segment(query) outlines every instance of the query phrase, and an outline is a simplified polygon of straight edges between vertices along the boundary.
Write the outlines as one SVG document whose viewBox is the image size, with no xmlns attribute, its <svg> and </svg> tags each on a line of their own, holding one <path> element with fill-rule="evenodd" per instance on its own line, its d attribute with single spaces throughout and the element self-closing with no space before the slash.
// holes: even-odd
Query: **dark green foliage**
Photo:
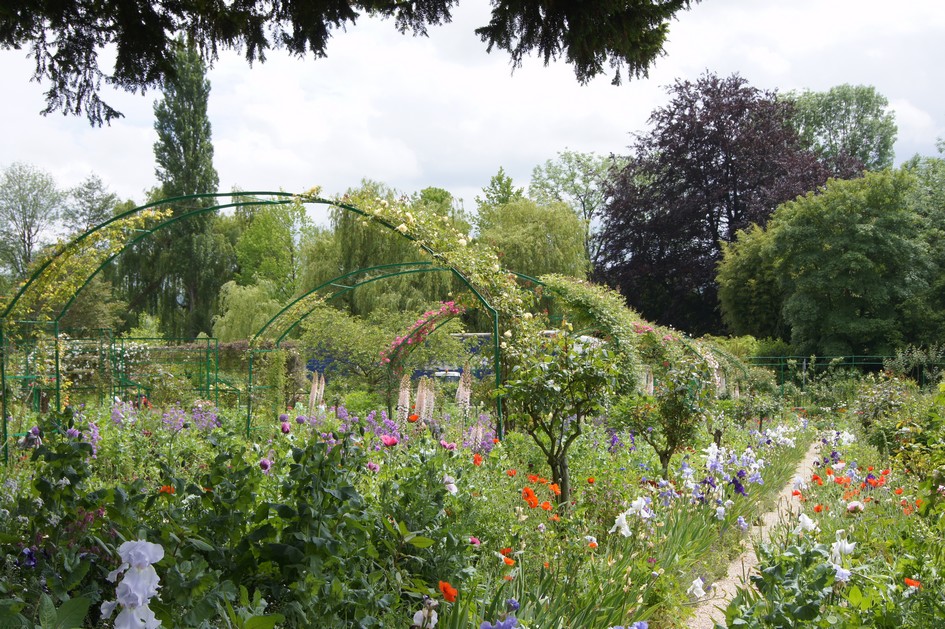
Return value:
<svg viewBox="0 0 945 629">
<path fill-rule="evenodd" d="M 198 0 L 165 0 L 131 3 L 120 0 L 71 0 L 38 4 L 29 0 L 10 0 L 0 15 L 0 47 L 27 49 L 36 62 L 35 79 L 48 84 L 46 113 L 85 114 L 95 126 L 123 115 L 100 98 L 101 81 L 134 92 L 162 86 L 179 74 L 175 62 L 175 33 L 184 33 L 206 60 L 214 60 L 220 47 L 244 51 L 248 62 L 264 61 L 270 48 L 284 48 L 292 55 L 324 57 L 331 34 L 352 26 L 364 13 L 394 19 L 397 30 L 424 36 L 427 26 L 451 21 L 451 9 L 459 0 L 331 0 L 315 3 L 304 0 L 245 1 L 208 3 Z M 562 56 L 574 66 L 576 76 L 583 84 L 604 71 L 606 62 L 615 72 L 616 84 L 624 67 L 629 77 L 645 76 L 650 65 L 662 52 L 669 22 L 678 11 L 689 8 L 692 0 L 598 0 L 579 2 L 496 0 L 489 25 L 475 30 L 491 52 L 493 47 L 509 51 L 516 66 L 533 50 L 547 63 Z M 114 45 L 117 57 L 111 74 L 100 67 L 99 50 Z"/>
</svg>

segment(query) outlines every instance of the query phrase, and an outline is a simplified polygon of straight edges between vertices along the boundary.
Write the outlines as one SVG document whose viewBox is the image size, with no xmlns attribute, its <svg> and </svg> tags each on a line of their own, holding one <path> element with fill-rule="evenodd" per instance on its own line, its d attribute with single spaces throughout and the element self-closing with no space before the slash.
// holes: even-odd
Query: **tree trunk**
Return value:
<svg viewBox="0 0 945 629">
<path fill-rule="evenodd" d="M 552 481 L 559 486 L 560 493 L 557 497 L 557 502 L 559 506 L 566 505 L 570 502 L 570 482 L 568 461 L 566 455 L 559 455 L 557 458 L 549 456 L 548 461 L 552 471 Z"/>
</svg>

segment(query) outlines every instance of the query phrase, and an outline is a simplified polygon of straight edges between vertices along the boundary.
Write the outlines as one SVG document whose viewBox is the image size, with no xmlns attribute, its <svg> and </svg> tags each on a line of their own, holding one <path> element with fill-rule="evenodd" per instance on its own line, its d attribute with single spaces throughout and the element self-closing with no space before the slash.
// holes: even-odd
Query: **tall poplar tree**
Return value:
<svg viewBox="0 0 945 629">
<path fill-rule="evenodd" d="M 160 317 L 165 336 L 189 338 L 211 330 L 214 301 L 221 285 L 232 278 L 236 265 L 232 244 L 215 227 L 215 214 L 208 213 L 184 219 L 157 233 L 126 256 L 126 272 L 122 273 L 132 310 L 142 310 Z M 163 87 L 163 98 L 154 104 L 155 129 L 159 138 L 154 145 L 156 173 L 160 186 L 152 195 L 165 198 L 217 191 L 219 179 L 214 167 L 211 125 L 207 114 L 210 84 L 206 77 L 206 66 L 194 46 L 178 42 L 175 52 L 175 74 Z M 208 202 L 187 200 L 172 204 L 175 216 L 193 210 Z"/>
</svg>

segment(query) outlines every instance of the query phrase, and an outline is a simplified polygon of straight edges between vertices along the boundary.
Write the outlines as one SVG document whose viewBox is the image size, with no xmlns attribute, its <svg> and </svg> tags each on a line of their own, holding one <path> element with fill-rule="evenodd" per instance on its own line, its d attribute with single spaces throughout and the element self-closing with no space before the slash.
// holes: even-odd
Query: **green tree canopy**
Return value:
<svg viewBox="0 0 945 629">
<path fill-rule="evenodd" d="M 892 166 L 897 129 L 893 113 L 889 108 L 888 100 L 872 86 L 842 84 L 824 92 L 807 91 L 788 94 L 786 98 L 795 105 L 793 119 L 803 144 L 824 160 L 835 176 L 848 177 L 856 175 L 861 169 L 878 170 Z"/>
<path fill-rule="evenodd" d="M 227 282 L 219 290 L 219 309 L 221 314 L 214 317 L 212 327 L 213 336 L 223 342 L 251 339 L 283 306 L 274 296 L 279 289 L 268 280 L 262 279 L 257 283 L 241 287 L 234 281 Z"/>
<path fill-rule="evenodd" d="M 400 234 L 384 228 L 351 211 L 335 206 L 331 211 L 331 233 L 318 232 L 304 244 L 304 267 L 300 292 L 306 292 L 341 275 L 379 265 L 426 261 L 422 253 Z M 453 290 L 453 279 L 449 273 L 438 272 L 407 275 L 367 284 L 338 299 L 354 315 L 367 316 L 376 309 L 413 312 L 418 311 L 426 304 L 443 299 Z M 364 180 L 359 188 L 349 190 L 341 200 L 359 208 L 369 208 L 379 201 L 390 205 L 398 202 L 399 194 L 389 187 L 376 181 Z M 460 229 L 468 229 L 467 223 L 457 213 L 452 200 L 431 192 L 425 196 L 421 193 L 406 201 L 413 207 L 422 208 L 447 221 L 453 221 Z M 352 277 L 349 282 L 367 277 Z"/>
<path fill-rule="evenodd" d="M 284 303 L 297 291 L 302 261 L 299 246 L 311 227 L 302 204 L 261 206 L 251 216 L 248 225 L 239 236 L 236 246 L 236 254 L 240 268 L 236 281 L 245 286 L 263 280 L 271 282 L 274 289 L 273 295 Z"/>
<path fill-rule="evenodd" d="M 451 21 L 451 9 L 459 0 L 331 0 L 314 3 L 304 0 L 247 0 L 209 3 L 195 0 L 160 0 L 132 3 L 121 0 L 66 0 L 38 3 L 27 0 L 11 0 L 0 13 L 0 47 L 27 49 L 36 62 L 34 79 L 48 84 L 46 113 L 57 111 L 87 116 L 91 123 L 100 125 L 122 115 L 100 97 L 101 81 L 132 92 L 162 86 L 176 77 L 174 36 L 185 34 L 207 61 L 215 59 L 220 47 L 244 52 L 248 62 L 264 61 L 269 49 L 282 47 L 295 56 L 325 56 L 330 35 L 354 24 L 363 13 L 394 19 L 397 30 L 425 36 L 428 26 Z M 573 65 L 577 79 L 583 83 L 606 71 L 605 64 L 615 71 L 614 82 L 619 83 L 623 70 L 630 77 L 645 76 L 649 67 L 662 52 L 670 21 L 676 13 L 689 7 L 693 0 L 587 0 L 580 2 L 493 0 L 491 20 L 475 32 L 488 47 L 508 51 L 516 67 L 533 51 L 547 64 L 562 57 Z M 100 66 L 99 51 L 113 46 L 117 55 L 110 74 Z"/>
<path fill-rule="evenodd" d="M 0 174 L 0 264 L 13 279 L 23 279 L 40 249 L 49 242 L 50 231 L 58 218 L 63 195 L 50 174 L 26 163 L 14 162 Z"/>
<path fill-rule="evenodd" d="M 112 217 L 119 202 L 118 196 L 108 190 L 106 185 L 99 176 L 93 173 L 88 176 L 84 181 L 69 191 L 69 200 L 64 209 L 62 215 L 63 222 L 68 232 L 72 234 L 80 234 Z"/>
<path fill-rule="evenodd" d="M 759 338 L 784 338 L 787 333 L 781 312 L 782 303 L 784 298 L 774 266 L 771 237 L 769 233 L 757 225 L 752 226 L 737 233 L 736 240 L 723 246 L 723 255 L 719 264 L 717 277 L 719 302 L 723 319 L 730 333 L 736 335 L 749 335 Z"/>
<path fill-rule="evenodd" d="M 558 202 L 542 205 L 526 198 L 519 198 L 508 203 L 495 206 L 482 206 L 477 219 L 479 239 L 495 249 L 503 266 L 512 271 L 536 277 L 540 275 L 555 273 L 580 278 L 585 277 L 590 267 L 584 247 L 584 230 L 581 219 L 564 203 Z"/>
<path fill-rule="evenodd" d="M 821 355 L 892 354 L 897 346 L 914 341 L 909 328 L 917 300 L 926 293 L 933 266 L 926 240 L 927 226 L 910 202 L 916 185 L 916 176 L 903 170 L 868 173 L 862 179 L 830 181 L 821 193 L 812 193 L 778 207 L 764 234 L 757 230 L 741 232 L 737 241 L 728 249 L 720 272 L 727 284 L 722 304 L 727 320 L 743 325 L 762 304 L 752 303 L 752 296 L 759 293 L 773 311 L 775 296 L 781 295 L 780 311 L 795 353 Z M 776 291 L 770 286 L 771 274 L 778 280 Z M 749 264 L 756 266 L 756 275 L 750 274 Z M 775 319 L 769 314 L 766 321 Z"/>
<path fill-rule="evenodd" d="M 606 199 L 606 188 L 610 169 L 624 165 L 623 161 L 613 156 L 609 158 L 599 156 L 593 153 L 583 153 L 567 150 L 558 153 L 557 160 L 547 160 L 544 165 L 536 166 L 533 170 L 528 192 L 529 197 L 542 204 L 557 202 L 566 203 L 583 222 L 585 248 L 588 259 L 593 263 L 597 257 L 598 242 L 592 237 L 598 226 L 600 212 Z"/>
<path fill-rule="evenodd" d="M 497 174 L 490 179 L 490 183 L 482 189 L 483 193 L 482 197 L 476 196 L 477 209 L 481 212 L 484 208 L 500 206 L 525 197 L 523 188 L 514 186 L 512 178 L 505 173 L 504 168 L 500 166 Z"/>
</svg>

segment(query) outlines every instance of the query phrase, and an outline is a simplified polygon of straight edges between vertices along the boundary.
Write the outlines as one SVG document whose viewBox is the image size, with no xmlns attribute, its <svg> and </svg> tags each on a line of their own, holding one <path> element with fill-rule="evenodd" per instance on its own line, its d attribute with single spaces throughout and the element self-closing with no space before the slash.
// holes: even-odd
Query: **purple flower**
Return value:
<svg viewBox="0 0 945 629">
<path fill-rule="evenodd" d="M 291 431 L 291 427 L 288 421 L 283 421 L 281 424 L 281 432 L 284 434 L 289 434 Z"/>
<path fill-rule="evenodd" d="M 518 601 L 513 598 L 509 598 L 511 599 L 507 599 L 506 604 L 508 611 L 512 612 L 516 612 L 520 609 L 520 605 Z"/>
<path fill-rule="evenodd" d="M 40 436 L 41 432 L 39 426 L 35 426 L 30 429 L 30 433 L 34 436 Z"/>
<path fill-rule="evenodd" d="M 369 471 L 376 473 L 378 472 L 380 468 L 379 464 L 378 464 L 374 462 L 368 462 L 366 466 Z"/>
<path fill-rule="evenodd" d="M 503 620 L 498 620 L 494 623 L 487 621 L 483 621 L 480 626 L 480 629 L 512 629 L 516 627 L 518 622 L 514 616 L 510 616 Z"/>
<path fill-rule="evenodd" d="M 743 516 L 738 516 L 736 523 L 739 529 L 744 532 L 748 530 L 749 526 Z"/>
<path fill-rule="evenodd" d="M 261 468 L 264 473 L 269 474 L 271 469 L 272 463 L 270 459 L 263 457 L 258 463 L 259 467 Z"/>
<path fill-rule="evenodd" d="M 75 428 L 70 428 L 66 431 L 66 435 L 70 438 L 75 439 L 79 438 L 80 434 L 79 430 Z"/>
<path fill-rule="evenodd" d="M 303 424 L 307 421 L 305 416 L 301 415 L 300 415 L 296 417 L 296 421 L 299 425 Z"/>
<path fill-rule="evenodd" d="M 19 561 L 17 563 L 24 566 L 30 568 L 35 567 L 37 562 L 34 552 L 31 548 L 28 547 L 23 549 L 22 554 L 24 558 L 22 561 L 22 565 Z"/>
<path fill-rule="evenodd" d="M 283 413 L 279 415 L 279 421 L 282 422 L 288 421 L 289 417 L 288 414 L 284 413 Z"/>
</svg>

